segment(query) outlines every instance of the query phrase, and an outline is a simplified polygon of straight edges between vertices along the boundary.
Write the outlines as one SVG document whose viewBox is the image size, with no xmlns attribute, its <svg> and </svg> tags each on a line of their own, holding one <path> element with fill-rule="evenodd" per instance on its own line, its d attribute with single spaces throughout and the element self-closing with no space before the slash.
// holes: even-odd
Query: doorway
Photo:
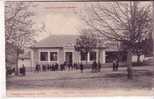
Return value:
<svg viewBox="0 0 154 99">
<path fill-rule="evenodd" d="M 65 60 L 67 64 L 72 64 L 73 61 L 72 56 L 72 52 L 65 52 Z"/>
</svg>

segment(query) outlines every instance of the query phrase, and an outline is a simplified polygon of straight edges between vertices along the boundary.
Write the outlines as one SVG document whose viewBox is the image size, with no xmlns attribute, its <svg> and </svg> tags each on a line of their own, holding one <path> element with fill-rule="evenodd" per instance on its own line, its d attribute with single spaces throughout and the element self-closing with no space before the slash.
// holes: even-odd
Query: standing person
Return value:
<svg viewBox="0 0 154 99">
<path fill-rule="evenodd" d="M 22 66 L 19 70 L 21 75 L 23 75 L 23 69 Z"/>
<path fill-rule="evenodd" d="M 38 64 L 36 64 L 35 69 L 36 72 L 38 72 Z"/>
<path fill-rule="evenodd" d="M 117 57 L 116 60 L 115 70 L 118 71 L 119 63 L 119 59 Z"/>
<path fill-rule="evenodd" d="M 50 65 L 48 63 L 47 65 L 47 69 L 49 72 L 50 68 Z"/>
<path fill-rule="evenodd" d="M 40 70 L 40 65 L 38 64 L 36 64 L 35 69 L 36 72 L 39 72 Z"/>
<path fill-rule="evenodd" d="M 113 71 L 117 70 L 116 69 L 116 61 L 117 60 L 113 59 Z"/>
<path fill-rule="evenodd" d="M 23 63 L 22 72 L 23 76 L 27 75 L 26 74 L 26 69 Z"/>
<path fill-rule="evenodd" d="M 42 71 L 46 70 L 45 69 L 45 66 L 43 64 L 42 66 Z"/>
<path fill-rule="evenodd" d="M 62 66 L 63 72 L 65 69 L 66 65 L 64 64 L 62 64 Z"/>
<path fill-rule="evenodd" d="M 60 64 L 60 71 L 63 71 L 63 66 L 62 65 L 64 64 Z"/>
<path fill-rule="evenodd" d="M 52 71 L 52 65 L 51 64 L 49 65 L 50 71 Z"/>
<path fill-rule="evenodd" d="M 94 61 L 92 64 L 92 69 L 91 67 L 93 73 L 94 71 Z"/>
<path fill-rule="evenodd" d="M 68 64 L 67 62 L 68 70 L 70 70 L 70 66 L 71 67 L 69 62 Z"/>
<path fill-rule="evenodd" d="M 102 64 L 98 63 L 98 72 L 102 71 L 101 70 L 101 65 Z"/>
<path fill-rule="evenodd" d="M 96 72 L 96 70 L 97 64 L 95 60 L 92 65 L 92 72 Z"/>
<path fill-rule="evenodd" d="M 52 71 L 54 71 L 54 64 L 52 64 L 51 69 L 52 67 Z"/>
<path fill-rule="evenodd" d="M 53 70 L 55 73 L 56 68 L 56 64 L 53 64 Z"/>
<path fill-rule="evenodd" d="M 39 63 L 38 65 L 38 72 L 42 71 L 41 70 L 41 67 Z"/>
<path fill-rule="evenodd" d="M 83 64 L 81 62 L 80 66 L 80 70 L 82 74 L 83 72 Z"/>
<path fill-rule="evenodd" d="M 56 63 L 55 65 L 55 69 L 57 72 L 58 68 L 58 63 Z"/>
<path fill-rule="evenodd" d="M 74 69 L 77 70 L 77 63 L 74 63 Z"/>
<path fill-rule="evenodd" d="M 94 72 L 97 72 L 98 66 L 97 62 L 95 60 L 94 67 Z"/>
<path fill-rule="evenodd" d="M 73 64 L 71 62 L 70 65 L 71 70 L 73 70 Z"/>
<path fill-rule="evenodd" d="M 76 70 L 78 70 L 78 63 L 76 63 Z"/>
</svg>

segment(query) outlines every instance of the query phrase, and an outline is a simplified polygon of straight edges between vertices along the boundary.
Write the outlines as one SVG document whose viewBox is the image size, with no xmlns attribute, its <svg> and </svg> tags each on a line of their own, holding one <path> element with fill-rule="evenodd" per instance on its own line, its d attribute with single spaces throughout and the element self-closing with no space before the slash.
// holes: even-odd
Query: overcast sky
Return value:
<svg viewBox="0 0 154 99">
<path fill-rule="evenodd" d="M 37 40 L 40 40 L 50 35 L 55 34 L 53 35 L 70 34 L 79 34 L 79 30 L 84 26 L 83 23 L 80 18 L 75 12 L 77 12 L 82 10 L 86 7 L 85 6 L 92 4 L 92 2 L 87 2 L 89 3 L 83 2 L 35 2 L 36 6 L 37 5 L 34 9 L 35 13 L 35 17 L 33 19 L 36 23 L 36 25 L 34 26 L 37 30 L 38 29 L 43 26 L 41 25 L 44 24 L 45 26 L 45 30 L 47 31 L 38 32 Z M 102 3 L 106 3 L 108 2 L 104 2 Z"/>
<path fill-rule="evenodd" d="M 37 4 L 37 8 L 36 6 L 35 11 L 36 15 L 33 20 L 36 22 L 35 29 L 42 27 L 42 24 L 46 25 L 45 26 L 45 31 L 39 32 L 38 33 L 38 39 L 41 39 L 50 35 L 54 34 L 58 35 L 65 34 L 78 34 L 78 30 L 81 28 L 82 24 L 82 23 L 79 17 L 75 13 L 75 11 L 79 10 L 84 5 L 77 3 L 69 3 L 51 2 L 43 2 L 39 3 L 35 3 Z"/>
</svg>

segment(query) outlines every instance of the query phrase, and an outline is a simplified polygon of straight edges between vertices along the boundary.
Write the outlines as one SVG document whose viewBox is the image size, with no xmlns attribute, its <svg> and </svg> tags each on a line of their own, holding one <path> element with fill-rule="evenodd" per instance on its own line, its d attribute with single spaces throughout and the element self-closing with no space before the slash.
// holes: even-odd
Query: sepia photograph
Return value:
<svg viewBox="0 0 154 99">
<path fill-rule="evenodd" d="M 5 1 L 5 51 L 6 85 L 6 95 L 9 96 L 21 97 L 26 96 L 46 96 L 67 97 L 71 96 L 75 97 L 96 96 L 154 96 L 154 1 L 112 1 L 90 2 L 79 2 L 67 1 L 69 2 L 60 1 L 56 2 L 52 1 Z"/>
</svg>

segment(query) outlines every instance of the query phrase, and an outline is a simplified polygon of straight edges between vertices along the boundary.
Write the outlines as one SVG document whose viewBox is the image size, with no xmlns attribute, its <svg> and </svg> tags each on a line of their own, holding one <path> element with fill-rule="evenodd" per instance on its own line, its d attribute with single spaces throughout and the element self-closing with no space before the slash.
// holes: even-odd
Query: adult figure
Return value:
<svg viewBox="0 0 154 99">
<path fill-rule="evenodd" d="M 53 71 L 56 71 L 56 64 L 53 64 Z"/>
<path fill-rule="evenodd" d="M 24 65 L 24 63 L 22 67 L 22 73 L 24 77 L 26 74 L 26 69 Z"/>
<path fill-rule="evenodd" d="M 43 65 L 42 66 L 43 71 L 46 71 L 46 67 L 47 66 Z"/>
<path fill-rule="evenodd" d="M 55 70 L 58 70 L 58 63 L 56 63 L 55 66 Z"/>
<path fill-rule="evenodd" d="M 117 70 L 116 69 L 116 59 L 113 59 L 113 71 Z"/>
<path fill-rule="evenodd" d="M 38 72 L 38 64 L 36 64 L 35 69 L 36 72 Z"/>
<path fill-rule="evenodd" d="M 98 68 L 98 72 L 102 71 L 101 70 L 101 64 L 99 62 L 97 66 Z"/>
<path fill-rule="evenodd" d="M 51 68 L 52 66 L 52 71 L 56 71 L 54 69 L 54 64 L 52 64 Z"/>
<path fill-rule="evenodd" d="M 60 70 L 63 71 L 63 66 L 62 65 L 64 64 L 60 64 Z"/>
<path fill-rule="evenodd" d="M 52 71 L 52 65 L 51 64 L 49 65 L 50 71 Z"/>
<path fill-rule="evenodd" d="M 68 64 L 67 62 L 68 69 L 69 71 L 71 67 L 69 62 Z"/>
<path fill-rule="evenodd" d="M 81 62 L 80 66 L 80 70 L 82 74 L 83 72 L 83 64 Z"/>
<path fill-rule="evenodd" d="M 67 65 L 66 61 L 64 61 L 63 67 L 64 71 L 66 67 L 67 69 Z"/>
<path fill-rule="evenodd" d="M 96 72 L 96 70 L 97 64 L 95 60 L 92 65 L 92 72 Z"/>
<path fill-rule="evenodd" d="M 47 65 L 47 69 L 49 72 L 50 68 L 50 65 L 48 63 Z"/>
<path fill-rule="evenodd" d="M 21 66 L 19 70 L 21 75 L 23 74 L 23 70 Z"/>
<path fill-rule="evenodd" d="M 117 57 L 116 60 L 115 70 L 118 71 L 119 63 L 119 59 Z"/>
<path fill-rule="evenodd" d="M 38 65 L 38 72 L 42 71 L 41 70 L 41 67 L 39 63 Z"/>
<path fill-rule="evenodd" d="M 77 63 L 73 63 L 75 64 L 73 66 L 76 71 L 77 69 Z"/>
<path fill-rule="evenodd" d="M 66 64 L 62 64 L 62 68 L 64 72 L 66 65 Z"/>
<path fill-rule="evenodd" d="M 70 63 L 70 67 L 72 71 L 73 69 L 73 63 Z"/>
</svg>

